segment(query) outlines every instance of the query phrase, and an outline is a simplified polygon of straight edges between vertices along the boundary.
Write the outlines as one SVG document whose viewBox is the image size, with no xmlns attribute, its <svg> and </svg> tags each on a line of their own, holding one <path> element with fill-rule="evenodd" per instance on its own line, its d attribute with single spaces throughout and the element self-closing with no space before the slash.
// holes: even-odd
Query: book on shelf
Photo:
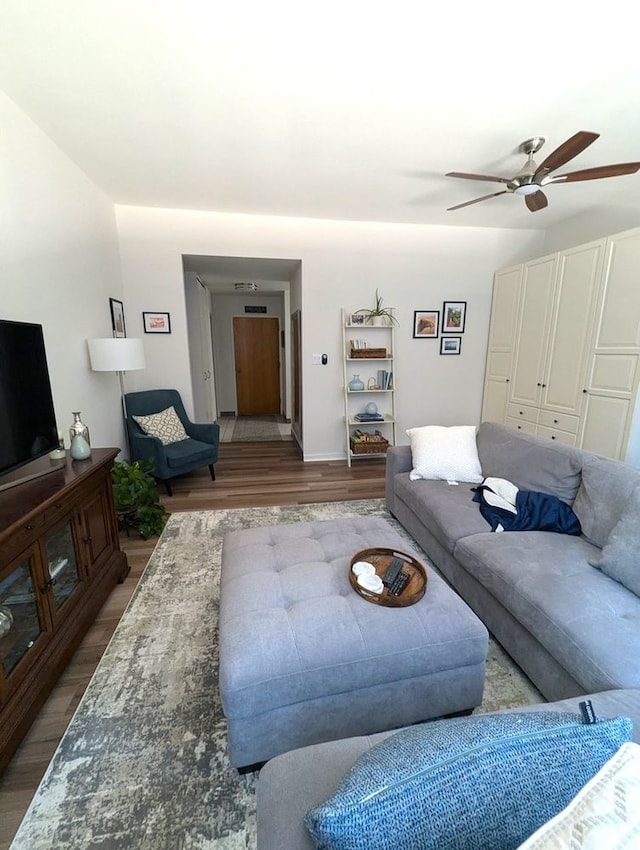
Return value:
<svg viewBox="0 0 640 850">
<path fill-rule="evenodd" d="M 354 416 L 354 419 L 360 422 L 369 422 L 384 421 L 384 415 L 377 413 L 373 414 L 363 413 L 359 413 Z"/>
</svg>

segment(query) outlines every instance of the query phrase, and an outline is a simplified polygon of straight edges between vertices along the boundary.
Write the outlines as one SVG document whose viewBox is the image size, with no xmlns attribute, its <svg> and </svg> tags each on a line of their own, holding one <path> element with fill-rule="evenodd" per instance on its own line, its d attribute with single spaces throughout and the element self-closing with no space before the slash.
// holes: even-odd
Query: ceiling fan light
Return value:
<svg viewBox="0 0 640 850">
<path fill-rule="evenodd" d="M 533 194 L 540 191 L 540 186 L 536 183 L 528 183 L 519 186 L 514 189 L 514 193 L 521 195 L 528 195 Z"/>
</svg>

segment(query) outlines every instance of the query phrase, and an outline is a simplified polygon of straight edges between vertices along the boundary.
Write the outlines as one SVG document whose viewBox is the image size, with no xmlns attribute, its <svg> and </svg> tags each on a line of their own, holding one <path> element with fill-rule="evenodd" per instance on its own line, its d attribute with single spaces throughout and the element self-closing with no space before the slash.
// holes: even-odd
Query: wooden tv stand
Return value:
<svg viewBox="0 0 640 850">
<path fill-rule="evenodd" d="M 4 769 L 81 640 L 116 583 L 123 580 L 129 571 L 126 555 L 120 551 L 110 471 L 119 449 L 93 449 L 90 459 L 75 462 L 69 456 L 51 473 L 0 492 L 0 773 Z"/>
</svg>

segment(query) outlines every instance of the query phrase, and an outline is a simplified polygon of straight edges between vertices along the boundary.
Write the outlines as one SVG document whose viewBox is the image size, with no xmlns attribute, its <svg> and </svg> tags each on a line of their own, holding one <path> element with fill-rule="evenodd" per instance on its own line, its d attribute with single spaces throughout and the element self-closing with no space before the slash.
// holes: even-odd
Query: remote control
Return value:
<svg viewBox="0 0 640 850">
<path fill-rule="evenodd" d="M 411 577 L 408 572 L 401 571 L 396 578 L 391 586 L 388 590 L 388 595 L 398 596 L 402 593 L 409 582 Z"/>
<path fill-rule="evenodd" d="M 403 564 L 402 560 L 396 557 L 391 562 L 384 574 L 382 578 L 384 586 L 391 587 L 401 570 Z"/>
</svg>

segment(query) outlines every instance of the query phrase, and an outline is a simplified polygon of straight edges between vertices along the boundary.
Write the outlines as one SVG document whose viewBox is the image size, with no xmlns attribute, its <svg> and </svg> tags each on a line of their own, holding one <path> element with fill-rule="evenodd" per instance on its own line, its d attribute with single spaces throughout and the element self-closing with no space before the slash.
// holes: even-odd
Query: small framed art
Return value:
<svg viewBox="0 0 640 850">
<path fill-rule="evenodd" d="M 467 302 L 455 301 L 445 301 L 443 305 L 443 315 L 441 333 L 463 333 L 464 331 L 466 316 L 466 306 Z"/>
<path fill-rule="evenodd" d="M 167 334 L 171 333 L 170 318 L 170 314 L 166 312 L 143 312 L 144 333 L 158 333 Z"/>
<path fill-rule="evenodd" d="M 440 315 L 439 311 L 429 310 L 431 311 L 414 311 L 413 338 L 438 338 L 439 317 Z"/>
<path fill-rule="evenodd" d="M 113 336 L 116 338 L 124 338 L 126 335 L 123 302 L 112 298 L 109 299 Z"/>
<path fill-rule="evenodd" d="M 447 337 L 441 337 L 440 355 L 459 355 L 461 352 L 461 337 Z"/>
</svg>

